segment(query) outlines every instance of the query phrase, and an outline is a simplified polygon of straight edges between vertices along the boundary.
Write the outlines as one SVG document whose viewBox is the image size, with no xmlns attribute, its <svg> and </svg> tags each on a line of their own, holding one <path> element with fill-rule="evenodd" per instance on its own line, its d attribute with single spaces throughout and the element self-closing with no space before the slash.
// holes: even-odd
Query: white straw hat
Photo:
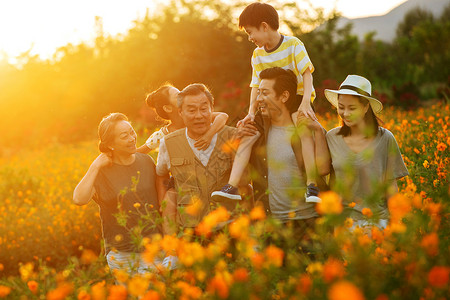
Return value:
<svg viewBox="0 0 450 300">
<path fill-rule="evenodd" d="M 344 82 L 340 85 L 339 90 L 332 90 L 326 89 L 324 92 L 327 99 L 333 106 L 338 107 L 338 95 L 341 94 L 360 96 L 368 100 L 371 106 L 374 113 L 378 113 L 382 110 L 383 106 L 381 102 L 371 96 L 371 85 L 370 81 L 363 77 L 358 75 L 348 75 Z"/>
</svg>

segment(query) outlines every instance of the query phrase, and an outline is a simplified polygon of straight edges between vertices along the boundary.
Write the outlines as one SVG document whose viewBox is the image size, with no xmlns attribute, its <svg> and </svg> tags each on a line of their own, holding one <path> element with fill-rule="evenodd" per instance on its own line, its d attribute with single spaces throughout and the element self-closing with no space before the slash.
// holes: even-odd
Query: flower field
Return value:
<svg viewBox="0 0 450 300">
<path fill-rule="evenodd" d="M 333 192 L 325 192 L 322 196 L 323 201 L 317 208 L 321 215 L 310 241 L 298 242 L 290 226 L 282 227 L 257 208 L 241 216 L 223 230 L 216 232 L 212 230 L 218 223 L 230 219 L 228 213 L 220 208 L 212 213 L 193 231 L 188 231 L 178 237 L 172 236 L 157 237 L 140 241 L 145 249 L 144 258 L 151 261 L 160 250 L 178 255 L 179 269 L 170 271 L 161 267 L 158 271 L 141 275 L 116 272 L 115 278 L 109 271 L 101 249 L 101 232 L 97 206 L 93 202 L 83 208 L 72 204 L 72 191 L 97 154 L 96 141 L 75 145 L 50 145 L 37 151 L 23 151 L 18 155 L 0 158 L 0 298 L 13 299 L 298 299 L 378 299 L 448 299 L 450 268 L 450 198 L 449 171 L 450 151 L 449 105 L 441 101 L 431 106 L 411 111 L 404 111 L 387 108 L 381 117 L 386 128 L 394 133 L 411 176 L 399 181 L 400 193 L 389 199 L 388 203 L 391 219 L 389 226 L 384 230 L 373 229 L 369 232 L 358 228 L 350 231 L 354 221 L 341 215 L 342 208 L 341 199 Z M 327 114 L 320 119 L 326 130 L 337 126 L 337 116 Z M 370 211 L 366 211 L 367 219 L 372 217 Z M 266 243 L 269 234 L 273 243 Z M 150 133 L 142 132 L 143 139 Z"/>
</svg>

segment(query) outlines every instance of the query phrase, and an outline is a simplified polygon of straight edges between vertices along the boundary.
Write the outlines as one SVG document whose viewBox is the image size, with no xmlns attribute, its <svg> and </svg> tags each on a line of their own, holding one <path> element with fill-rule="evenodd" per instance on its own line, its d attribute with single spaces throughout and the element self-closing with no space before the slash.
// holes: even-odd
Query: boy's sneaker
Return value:
<svg viewBox="0 0 450 300">
<path fill-rule="evenodd" d="M 237 188 L 229 184 L 225 184 L 220 191 L 214 191 L 211 195 L 211 200 L 217 202 L 222 202 L 232 200 L 242 200 Z"/>
<path fill-rule="evenodd" d="M 307 186 L 307 190 L 305 194 L 305 201 L 308 203 L 320 203 L 321 201 L 321 200 L 318 196 L 319 192 L 319 188 L 313 183 L 312 183 Z"/>
</svg>

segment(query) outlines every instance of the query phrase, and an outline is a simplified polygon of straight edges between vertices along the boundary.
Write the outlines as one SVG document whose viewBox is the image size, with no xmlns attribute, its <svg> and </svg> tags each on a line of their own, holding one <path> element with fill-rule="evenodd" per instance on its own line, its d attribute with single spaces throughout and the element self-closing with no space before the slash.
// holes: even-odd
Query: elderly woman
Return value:
<svg viewBox="0 0 450 300">
<path fill-rule="evenodd" d="M 160 261 L 150 263 L 143 260 L 140 254 L 141 246 L 136 236 L 149 237 L 154 234 L 160 234 L 161 230 L 155 221 L 159 215 L 158 211 L 159 207 L 155 183 L 155 163 L 150 156 L 136 152 L 136 133 L 125 115 L 120 113 L 113 113 L 103 118 L 98 128 L 100 155 L 93 161 L 85 175 L 74 190 L 73 200 L 76 205 L 85 205 L 92 199 L 97 203 L 99 207 L 107 261 L 111 270 L 118 269 L 125 269 L 131 271 L 137 271 L 141 273 L 154 268 Z"/>
<path fill-rule="evenodd" d="M 395 138 L 390 131 L 380 126 L 375 113 L 379 113 L 383 109 L 380 101 L 371 96 L 371 82 L 364 77 L 356 75 L 348 75 L 338 90 L 325 90 L 325 95 L 329 102 L 337 109 L 342 125 L 329 131 L 326 136 L 336 180 L 332 186 L 343 198 L 350 216 L 355 220 L 355 225 L 363 226 L 373 224 L 381 228 L 386 227 L 389 217 L 389 213 L 387 209 L 387 199 L 398 191 L 397 180 L 408 174 Z M 364 215 L 369 216 L 374 215 L 370 222 Z"/>
</svg>

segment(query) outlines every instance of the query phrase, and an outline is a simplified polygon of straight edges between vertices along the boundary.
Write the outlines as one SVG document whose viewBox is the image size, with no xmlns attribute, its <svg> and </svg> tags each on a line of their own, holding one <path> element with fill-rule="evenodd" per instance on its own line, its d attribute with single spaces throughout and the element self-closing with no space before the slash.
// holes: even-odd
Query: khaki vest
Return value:
<svg viewBox="0 0 450 300">
<path fill-rule="evenodd" d="M 175 181 L 175 187 L 178 193 L 177 202 L 178 213 L 177 214 L 177 220 L 178 224 L 184 227 L 195 227 L 201 220 L 214 206 L 210 201 L 211 193 L 216 190 L 220 190 L 222 186 L 228 183 L 232 165 L 233 155 L 232 151 L 224 152 L 224 148 L 231 149 L 225 145 L 231 140 L 236 129 L 226 125 L 218 134 L 217 141 L 206 168 L 195 155 L 187 141 L 185 129 L 178 130 L 166 136 L 165 141 L 169 155 L 170 163 L 170 169 Z M 199 208 L 198 214 L 192 215 L 188 214 L 185 210 L 188 205 L 194 205 Z M 201 203 L 194 203 L 199 200 Z"/>
</svg>

